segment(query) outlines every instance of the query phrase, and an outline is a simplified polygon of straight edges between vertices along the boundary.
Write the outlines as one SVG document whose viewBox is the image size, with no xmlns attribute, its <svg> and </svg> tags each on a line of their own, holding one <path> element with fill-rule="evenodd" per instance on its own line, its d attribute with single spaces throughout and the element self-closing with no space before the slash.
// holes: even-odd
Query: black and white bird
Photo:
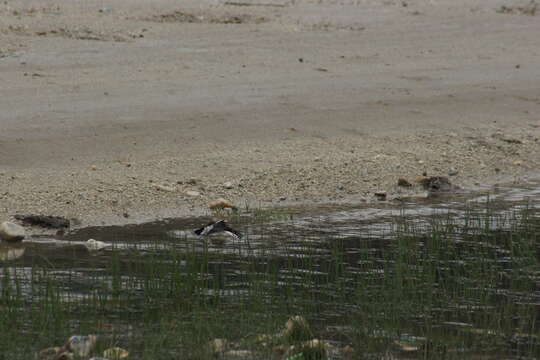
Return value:
<svg viewBox="0 0 540 360">
<path fill-rule="evenodd" d="M 195 230 L 194 231 L 195 234 L 201 236 L 208 236 L 212 234 L 223 232 L 238 239 L 242 238 L 242 234 L 235 230 L 230 227 L 223 219 L 219 221 L 210 223 L 203 227 Z"/>
</svg>

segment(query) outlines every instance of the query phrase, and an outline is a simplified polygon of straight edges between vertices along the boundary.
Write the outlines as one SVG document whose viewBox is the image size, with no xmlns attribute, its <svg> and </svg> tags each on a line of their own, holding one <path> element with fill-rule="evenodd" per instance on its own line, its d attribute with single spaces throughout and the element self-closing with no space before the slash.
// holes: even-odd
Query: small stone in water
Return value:
<svg viewBox="0 0 540 360">
<path fill-rule="evenodd" d="M 98 338 L 94 335 L 83 336 L 77 335 L 69 338 L 67 342 L 64 346 L 63 349 L 68 351 L 79 357 L 88 357 L 91 352 L 95 346 L 97 339 Z"/>
<path fill-rule="evenodd" d="M 230 351 L 226 351 L 223 355 L 228 358 L 247 358 L 252 359 L 254 354 L 253 353 L 252 351 L 248 350 L 228 350 Z"/>
<path fill-rule="evenodd" d="M 420 346 L 419 345 L 406 342 L 402 341 L 395 340 L 394 342 L 395 346 L 396 344 L 400 350 L 406 352 L 414 352 L 420 350 Z"/>
<path fill-rule="evenodd" d="M 214 354 L 219 355 L 224 353 L 227 349 L 229 345 L 227 340 L 225 339 L 217 338 L 212 340 L 208 343 L 208 347 L 210 351 Z"/>
<path fill-rule="evenodd" d="M 103 356 L 112 360 L 116 360 L 123 359 L 127 358 L 129 356 L 129 352 L 126 350 L 119 347 L 115 347 L 107 349 L 103 352 Z"/>
<path fill-rule="evenodd" d="M 40 359 L 46 360 L 55 358 L 61 349 L 60 347 L 50 347 L 42 350 L 37 354 L 37 358 Z"/>
<path fill-rule="evenodd" d="M 174 192 L 175 190 L 175 188 L 170 186 L 158 184 L 156 184 L 155 187 L 158 190 L 168 192 Z"/>
<path fill-rule="evenodd" d="M 313 333 L 309 325 L 304 317 L 296 315 L 288 319 L 286 323 L 286 328 L 284 332 L 284 336 L 291 341 L 298 341 L 309 340 L 313 338 Z"/>
<path fill-rule="evenodd" d="M 332 346 L 327 342 L 322 340 L 314 339 L 295 345 L 290 346 L 286 354 L 290 356 L 286 358 L 289 359 L 326 359 L 328 350 Z M 301 357 L 296 357 L 300 354 L 304 355 Z"/>
<path fill-rule="evenodd" d="M 224 209 L 228 208 L 236 211 L 237 207 L 229 201 L 223 198 L 220 198 L 215 201 L 209 204 L 209 208 L 212 210 Z"/>
<path fill-rule="evenodd" d="M 93 239 L 89 239 L 85 244 L 89 251 L 90 250 L 100 250 L 104 248 L 112 246 L 112 244 L 107 243 Z"/>
<path fill-rule="evenodd" d="M 6 221 L 0 224 L 0 238 L 6 241 L 11 242 L 17 242 L 23 240 L 25 236 L 25 231 L 23 227 L 17 224 L 10 222 Z"/>
</svg>

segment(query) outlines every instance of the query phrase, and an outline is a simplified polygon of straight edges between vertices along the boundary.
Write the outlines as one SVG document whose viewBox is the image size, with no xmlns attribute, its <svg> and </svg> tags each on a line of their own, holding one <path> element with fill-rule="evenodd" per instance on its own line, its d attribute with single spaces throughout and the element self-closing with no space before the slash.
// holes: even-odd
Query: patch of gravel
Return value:
<svg viewBox="0 0 540 360">
<path fill-rule="evenodd" d="M 0 174 L 0 219 L 9 220 L 13 214 L 38 214 L 62 216 L 81 220 L 81 225 L 120 224 L 139 222 L 164 217 L 194 216 L 209 213 L 208 204 L 220 198 L 227 199 L 239 207 L 250 206 L 269 206 L 307 202 L 364 202 L 377 201 L 374 193 L 383 191 L 389 194 L 389 198 L 419 194 L 422 189 L 397 187 L 398 178 L 404 178 L 412 182 L 424 173 L 430 176 L 450 176 L 452 183 L 466 189 L 477 189 L 499 183 L 520 182 L 529 174 L 534 173 L 540 164 L 540 136 L 534 133 L 512 134 L 493 133 L 487 134 L 474 131 L 465 136 L 455 134 L 437 135 L 426 133 L 413 136 L 384 137 L 358 136 L 329 140 L 306 138 L 265 146 L 246 144 L 238 148 L 217 147 L 210 151 L 144 161 L 119 161 L 52 169 L 3 170 Z"/>
</svg>

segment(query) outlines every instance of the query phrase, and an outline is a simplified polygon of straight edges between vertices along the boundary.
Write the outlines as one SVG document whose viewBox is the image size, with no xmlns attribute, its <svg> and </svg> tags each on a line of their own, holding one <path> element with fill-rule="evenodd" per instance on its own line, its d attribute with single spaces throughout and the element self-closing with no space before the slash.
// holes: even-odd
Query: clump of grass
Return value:
<svg viewBox="0 0 540 360">
<path fill-rule="evenodd" d="M 122 346 L 137 358 L 154 360 L 175 358 L 212 359 L 215 355 L 207 345 L 213 339 L 225 339 L 234 345 L 232 350 L 250 350 L 254 359 L 281 359 L 294 345 L 298 351 L 301 342 L 319 338 L 333 342 L 336 355 L 347 345 L 353 347 L 358 358 L 378 358 L 389 352 L 409 352 L 424 358 L 458 357 L 451 354 L 504 354 L 505 358 L 540 356 L 538 298 L 540 221 L 531 209 L 498 213 L 488 206 L 480 209 L 469 209 L 462 218 L 442 213 L 418 221 L 403 214 L 395 221 L 393 236 L 372 238 L 369 234 L 345 237 L 324 233 L 281 232 L 278 239 L 273 216 L 237 217 L 236 222 L 257 222 L 260 248 L 233 252 L 209 251 L 209 245 L 167 243 L 168 237 L 145 247 L 134 241 L 128 249 L 116 249 L 105 255 L 83 258 L 75 252 L 55 263 L 36 256 L 29 266 L 19 262 L 1 265 L 0 271 L 0 346 L 9 359 L 27 359 L 30 354 L 50 346 L 63 344 L 73 334 L 97 334 L 99 339 L 95 354 L 110 346 Z M 285 321 L 295 314 L 302 314 L 312 325 L 308 333 L 286 340 L 282 335 Z M 260 345 L 261 334 L 265 334 L 266 346 Z M 295 223 L 289 217 L 282 227 Z"/>
</svg>

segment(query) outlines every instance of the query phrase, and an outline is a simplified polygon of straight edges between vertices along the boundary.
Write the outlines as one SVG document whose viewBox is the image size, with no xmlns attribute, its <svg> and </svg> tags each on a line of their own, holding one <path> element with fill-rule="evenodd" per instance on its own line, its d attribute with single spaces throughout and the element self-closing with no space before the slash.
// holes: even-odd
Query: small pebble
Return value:
<svg viewBox="0 0 540 360">
<path fill-rule="evenodd" d="M 197 191 L 189 190 L 185 192 L 185 195 L 188 197 L 193 197 L 191 198 L 199 197 L 202 195 Z"/>
<path fill-rule="evenodd" d="M 175 190 L 175 188 L 170 186 L 158 184 L 156 184 L 155 187 L 158 190 L 166 192 L 174 192 Z"/>
<path fill-rule="evenodd" d="M 407 187 L 412 187 L 412 184 L 407 180 L 403 178 L 399 178 L 397 184 L 398 186 Z"/>
</svg>

